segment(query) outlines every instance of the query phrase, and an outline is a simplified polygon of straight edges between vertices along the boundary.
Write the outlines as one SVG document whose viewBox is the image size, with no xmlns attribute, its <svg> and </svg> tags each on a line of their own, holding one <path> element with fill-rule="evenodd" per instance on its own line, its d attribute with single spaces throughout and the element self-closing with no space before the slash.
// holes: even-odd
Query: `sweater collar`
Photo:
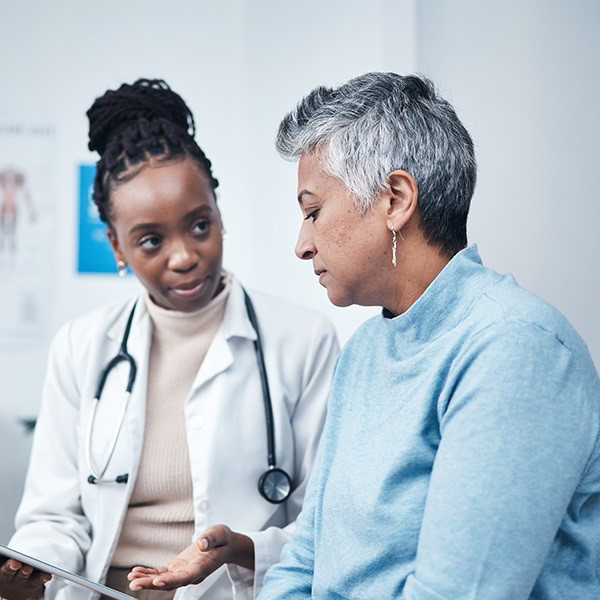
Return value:
<svg viewBox="0 0 600 600">
<path fill-rule="evenodd" d="M 461 320 L 480 291 L 500 275 L 484 267 L 475 244 L 471 245 L 454 256 L 423 293 L 407 311 L 395 317 L 386 309 L 382 309 L 381 318 L 384 326 L 402 335 L 403 345 L 412 342 L 417 344 L 431 341 L 455 327 Z"/>
</svg>

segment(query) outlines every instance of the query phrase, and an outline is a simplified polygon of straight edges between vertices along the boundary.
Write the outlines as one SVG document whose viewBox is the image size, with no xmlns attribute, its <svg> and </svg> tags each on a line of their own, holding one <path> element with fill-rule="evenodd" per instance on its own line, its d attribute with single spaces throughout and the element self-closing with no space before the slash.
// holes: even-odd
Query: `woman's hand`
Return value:
<svg viewBox="0 0 600 600">
<path fill-rule="evenodd" d="M 142 567 L 134 567 L 128 576 L 131 590 L 150 589 L 170 590 L 186 585 L 199 583 L 224 564 L 231 563 L 250 569 L 254 569 L 254 546 L 252 540 L 245 535 L 234 532 L 228 527 L 224 525 L 216 525 L 208 529 L 192 544 L 185 549 L 165 566 L 157 569 Z"/>
<path fill-rule="evenodd" d="M 49 574 L 35 570 L 31 567 L 13 559 L 8 559 L 3 562 L 0 567 L 0 596 L 8 600 L 27 600 L 34 597 L 43 595 L 44 591 L 44 585 L 52 578 Z"/>
</svg>

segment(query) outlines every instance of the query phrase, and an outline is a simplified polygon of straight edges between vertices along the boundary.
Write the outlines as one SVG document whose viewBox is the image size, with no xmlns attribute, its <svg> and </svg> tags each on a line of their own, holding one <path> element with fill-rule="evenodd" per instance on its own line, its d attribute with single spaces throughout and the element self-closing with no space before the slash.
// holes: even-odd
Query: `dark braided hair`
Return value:
<svg viewBox="0 0 600 600">
<path fill-rule="evenodd" d="M 194 139 L 195 125 L 192 113 L 182 98 L 169 87 L 165 81 L 158 79 L 140 79 L 132 84 L 123 84 L 115 91 L 109 90 L 102 96 L 96 99 L 86 114 L 89 120 L 89 149 L 100 154 L 94 183 L 93 198 L 103 222 L 110 223 L 109 193 L 111 184 L 128 180 L 136 174 L 142 166 L 152 158 L 165 161 L 187 156 L 195 160 L 207 178 L 214 191 L 218 186 L 218 180 L 213 177 L 210 162 Z"/>
</svg>

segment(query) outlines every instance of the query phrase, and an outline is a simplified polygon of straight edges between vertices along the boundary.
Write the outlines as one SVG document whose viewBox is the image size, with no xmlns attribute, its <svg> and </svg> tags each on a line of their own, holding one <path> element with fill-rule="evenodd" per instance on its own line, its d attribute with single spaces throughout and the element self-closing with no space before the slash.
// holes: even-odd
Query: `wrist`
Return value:
<svg viewBox="0 0 600 600">
<path fill-rule="evenodd" d="M 254 543 L 251 538 L 243 534 L 232 532 L 232 538 L 230 544 L 230 550 L 228 562 L 245 568 L 251 570 L 255 569 Z"/>
</svg>

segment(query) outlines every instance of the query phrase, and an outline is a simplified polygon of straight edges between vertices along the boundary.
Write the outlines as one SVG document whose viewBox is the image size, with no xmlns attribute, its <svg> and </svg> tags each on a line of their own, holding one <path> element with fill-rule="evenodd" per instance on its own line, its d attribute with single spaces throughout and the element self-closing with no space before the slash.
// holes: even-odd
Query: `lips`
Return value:
<svg viewBox="0 0 600 600">
<path fill-rule="evenodd" d="M 197 279 L 190 281 L 179 283 L 169 288 L 172 293 L 180 297 L 185 298 L 193 297 L 200 294 L 208 281 L 208 277 Z"/>
<path fill-rule="evenodd" d="M 176 290 L 183 290 L 183 291 L 192 289 L 196 287 L 201 283 L 203 282 L 203 279 L 197 279 L 192 281 L 184 283 L 181 283 L 176 286 L 172 286 L 171 289 Z"/>
<path fill-rule="evenodd" d="M 323 269 L 315 269 L 314 271 L 316 275 L 317 275 L 319 279 L 319 283 L 324 286 L 325 286 L 324 282 L 323 282 L 325 274 L 327 273 L 327 270 Z"/>
</svg>

